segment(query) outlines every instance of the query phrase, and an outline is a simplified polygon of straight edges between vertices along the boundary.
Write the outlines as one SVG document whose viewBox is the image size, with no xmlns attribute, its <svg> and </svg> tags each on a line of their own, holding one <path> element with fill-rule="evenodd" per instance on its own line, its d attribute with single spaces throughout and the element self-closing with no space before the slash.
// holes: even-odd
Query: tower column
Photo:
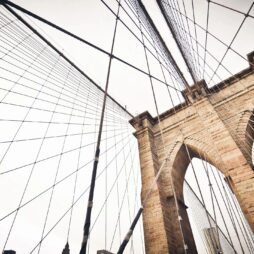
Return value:
<svg viewBox="0 0 254 254">
<path fill-rule="evenodd" d="M 140 160 L 142 183 L 141 200 L 144 206 L 143 216 L 143 220 L 145 243 L 146 253 L 151 254 L 157 253 L 164 254 L 168 253 L 181 254 L 185 253 L 185 248 L 188 249 L 189 253 L 197 253 L 196 247 L 187 214 L 186 207 L 183 200 L 180 196 L 177 196 L 177 205 L 172 190 L 172 184 L 176 184 L 171 179 L 171 170 L 170 165 L 165 165 L 166 170 L 163 171 L 158 181 L 154 186 L 151 194 L 144 205 L 143 203 L 156 177 L 158 171 L 162 162 L 158 161 L 157 149 L 153 129 L 153 120 L 147 111 L 132 122 L 136 129 L 135 135 L 138 140 Z M 182 163 L 185 167 L 187 160 L 186 156 Z"/>
</svg>

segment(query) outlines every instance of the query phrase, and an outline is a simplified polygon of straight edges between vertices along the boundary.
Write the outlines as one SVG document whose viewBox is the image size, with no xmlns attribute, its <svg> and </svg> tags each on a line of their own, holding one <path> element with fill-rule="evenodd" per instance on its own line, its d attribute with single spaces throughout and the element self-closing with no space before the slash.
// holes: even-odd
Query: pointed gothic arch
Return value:
<svg viewBox="0 0 254 254">
<path fill-rule="evenodd" d="M 241 115 L 238 122 L 236 131 L 237 135 L 238 144 L 248 163 L 254 169 L 253 161 L 252 156 L 252 150 L 254 138 L 254 111 L 249 110 L 245 110 Z"/>
</svg>

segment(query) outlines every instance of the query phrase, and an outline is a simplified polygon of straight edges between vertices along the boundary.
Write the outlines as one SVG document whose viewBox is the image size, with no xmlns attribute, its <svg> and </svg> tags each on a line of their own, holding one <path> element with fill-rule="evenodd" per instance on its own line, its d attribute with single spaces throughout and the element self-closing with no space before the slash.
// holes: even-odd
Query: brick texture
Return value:
<svg viewBox="0 0 254 254">
<path fill-rule="evenodd" d="M 155 176 L 164 160 L 166 154 L 167 162 L 161 175 L 153 189 L 152 194 L 145 205 L 143 213 L 146 254 L 184 253 L 182 233 L 190 253 L 197 253 L 184 202 L 183 191 L 184 176 L 189 163 L 189 158 L 186 151 L 187 145 L 191 157 L 196 157 L 206 160 L 217 168 L 230 180 L 232 189 L 236 196 L 250 226 L 254 231 L 254 174 L 251 154 L 254 135 L 254 119 L 253 115 L 254 105 L 254 74 L 253 69 L 249 68 L 236 75 L 238 79 L 231 78 L 209 90 L 203 81 L 195 85 L 195 94 L 183 92 L 186 101 L 181 107 L 177 107 L 175 111 L 170 110 L 160 115 L 164 140 L 160 136 L 159 122 L 146 111 L 130 121 L 136 130 L 135 135 L 138 141 L 140 157 L 142 181 L 142 189 L 141 198 L 143 203 L 146 194 L 154 180 Z M 177 208 L 182 219 L 178 219 Z M 166 149 L 162 149 L 164 141 Z"/>
</svg>

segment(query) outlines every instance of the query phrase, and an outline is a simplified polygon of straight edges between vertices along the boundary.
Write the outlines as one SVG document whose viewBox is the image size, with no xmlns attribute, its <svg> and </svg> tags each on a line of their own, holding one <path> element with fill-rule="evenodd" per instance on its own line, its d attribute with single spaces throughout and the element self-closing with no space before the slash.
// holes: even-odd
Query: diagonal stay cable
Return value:
<svg viewBox="0 0 254 254">
<path fill-rule="evenodd" d="M 213 169 L 212 170 L 212 166 L 210 165 L 211 164 L 205 163 L 209 165 L 210 169 L 210 170 L 212 173 L 213 178 L 215 181 L 217 188 L 217 189 L 219 192 L 225 207 L 228 215 L 231 220 L 231 223 L 235 231 L 237 236 L 238 236 L 238 235 L 235 223 L 232 219 L 231 214 L 229 210 L 229 208 L 225 199 L 225 192 L 223 195 L 220 184 L 218 182 L 218 178 L 220 177 L 220 173 L 218 171 L 217 174 L 217 178 L 216 176 Z M 241 242 L 238 237 L 239 244 L 241 248 L 242 252 L 243 250 L 242 244 Z M 217 202 L 217 206 L 220 208 L 218 203 Z M 249 245 L 246 242 L 247 246 Z M 221 184 L 222 185 L 223 185 L 222 181 Z M 214 190 L 213 191 L 214 193 Z M 215 194 L 214 195 L 215 197 Z M 244 238 L 245 240 L 245 237 Z"/>
<path fill-rule="evenodd" d="M 41 240 L 43 238 L 49 215 L 52 202 L 54 194 L 55 186 L 59 172 L 61 168 L 60 166 L 61 164 L 62 158 L 62 154 L 64 150 L 66 144 L 67 136 L 65 136 L 62 143 L 61 152 L 60 156 L 58 158 L 57 168 L 55 173 L 54 178 L 53 186 L 51 190 L 50 197 L 47 208 L 46 217 L 45 215 L 44 223 L 41 236 Z M 74 97 L 71 111 L 69 117 L 65 132 L 65 135 L 67 135 L 69 131 L 70 123 L 73 116 L 72 114 L 75 106 L 76 101 L 75 100 L 76 98 Z M 77 85 L 76 95 L 76 97 L 79 92 L 81 83 L 82 82 L 79 82 L 78 87 Z M 37 253 L 39 254 L 41 249 L 41 243 L 40 243 L 38 248 L 38 252 Z M 81 81 L 81 73 L 80 75 L 80 81 Z"/>
<path fill-rule="evenodd" d="M 125 169 L 126 162 L 130 156 L 130 153 L 128 153 L 124 159 L 122 165 L 119 170 L 117 174 L 115 179 L 114 179 L 113 183 L 110 188 L 105 199 L 102 204 L 96 217 L 95 218 L 93 225 L 92 224 L 90 232 L 92 231 L 95 225 L 98 220 L 100 215 L 103 210 L 103 209 L 106 205 L 107 201 L 109 198 L 114 188 L 115 187 L 122 172 L 124 172 L 124 167 Z M 133 163 L 132 162 L 131 167 L 133 167 Z M 131 146 L 132 147 L 133 147 L 135 143 Z M 130 175 L 131 170 L 129 173 L 129 177 Z M 128 143 L 130 146 L 130 141 Z M 116 226 L 118 222 L 117 220 L 116 224 Z M 123 150 L 124 152 L 124 149 Z M 122 205 L 121 206 L 122 208 Z M 119 217 L 118 218 L 119 220 Z"/>
<path fill-rule="evenodd" d="M 52 155 L 38 160 L 36 161 L 31 162 L 17 167 L 12 168 L 8 170 L 6 170 L 0 173 L 0 175 L 2 175 L 16 171 L 33 165 L 36 164 L 43 162 L 47 160 L 49 160 L 57 157 L 60 156 L 61 153 L 57 153 L 57 154 Z M 67 154 L 75 151 L 79 149 L 81 147 L 76 147 L 76 148 L 71 149 L 64 152 L 61 154 Z M 96 144 L 96 142 L 92 142 L 87 144 L 86 144 L 82 146 L 81 148 L 84 148 L 89 146 L 92 145 Z M 115 136 L 110 136 L 112 137 L 108 137 L 108 139 L 111 139 Z M 120 136 L 122 134 L 120 133 L 116 136 Z M 103 142 L 106 139 L 102 139 Z"/>
<path fill-rule="evenodd" d="M 189 20 L 187 19 L 185 19 L 186 21 L 188 34 L 188 40 L 190 41 L 189 45 L 190 43 L 190 56 L 193 60 L 194 66 L 195 67 L 194 70 L 195 72 L 194 73 L 196 77 L 195 76 L 196 80 L 197 81 L 200 77 L 198 75 L 198 73 L 200 66 L 199 62 L 196 62 L 196 57 L 193 51 L 194 48 L 192 38 L 191 40 L 190 33 L 191 35 Z M 185 2 L 186 1 L 182 0 L 182 4 L 185 15 L 187 16 L 186 5 L 185 7 Z M 177 2 L 178 7 L 179 7 L 179 3 Z"/>
<path fill-rule="evenodd" d="M 98 85 L 89 77 L 79 68 L 69 59 L 60 51 L 52 44 L 45 38 L 27 22 L 8 5 L 10 5 L 15 8 L 29 15 L 30 14 L 31 15 L 32 13 L 17 5 L 7 0 L 1 0 L 0 3 L 19 20 L 28 27 L 28 28 L 48 45 L 56 52 L 67 62 L 72 66 L 79 72 L 89 81 L 96 87 L 101 91 L 104 93 L 104 90 Z M 132 117 L 132 115 L 121 105 L 114 99 L 109 95 L 107 95 L 110 99 L 114 101 L 117 105 L 125 111 Z M 112 55 L 112 58 L 118 59 L 120 62 L 120 59 Z M 121 62 L 125 63 L 125 61 L 121 59 Z M 38 18 L 39 19 L 38 15 L 33 14 Z M 110 56 L 110 52 L 106 54 Z M 140 70 L 141 72 L 145 73 L 144 71 Z M 42 20 L 46 21 L 46 20 L 41 18 Z M 134 68 L 138 69 L 137 67 Z M 53 25 L 52 22 L 51 25 Z"/>
<path fill-rule="evenodd" d="M 182 57 L 186 65 L 191 76 L 193 81 L 195 82 L 195 76 L 192 70 L 192 67 L 186 57 L 186 55 L 184 51 L 183 52 L 183 48 L 180 44 L 179 40 L 177 39 L 176 32 L 174 29 L 174 28 L 170 23 L 168 19 L 166 14 L 165 13 L 163 5 L 161 2 L 162 1 L 157 0 L 157 2 L 160 8 L 162 13 L 165 18 L 167 24 L 176 43 L 178 47 Z M 169 3 L 168 4 L 169 6 Z"/>
<path fill-rule="evenodd" d="M 73 206 L 75 199 L 77 185 L 78 175 L 78 169 L 80 165 L 81 151 L 81 149 L 79 149 L 77 163 L 77 169 L 75 173 L 75 175 L 73 191 L 71 204 L 72 206 L 71 208 L 69 221 L 68 226 L 67 237 L 66 241 L 67 243 L 69 242 L 69 238 L 70 234 L 72 221 L 73 211 Z M 85 126 L 84 127 L 85 122 L 86 112 L 86 107 L 85 109 L 83 121 L 83 124 L 81 128 L 82 132 L 80 140 L 80 147 L 82 147 L 83 143 L 83 138 Z M 89 99 L 90 93 L 90 89 L 88 90 L 86 101 L 90 100 Z M 107 135 L 106 138 L 107 140 Z M 107 152 L 107 149 L 106 150 Z"/>
<path fill-rule="evenodd" d="M 208 85 L 213 78 L 215 74 L 219 68 L 221 64 L 225 58 L 228 52 L 236 38 L 245 22 L 248 16 L 247 16 L 250 12 L 252 9 L 254 5 L 254 1 L 253 1 L 246 14 L 246 16 L 245 16 L 237 30 L 228 46 L 227 47 L 227 48 L 224 54 L 214 72 L 215 73 L 213 73 L 211 78 L 208 83 Z"/>
<path fill-rule="evenodd" d="M 87 41 L 72 33 L 64 29 L 33 13 L 7 0 L 1 0 L 2 4 L 11 11 L 14 15 L 28 26 L 44 41 L 49 45 L 59 54 L 70 64 L 73 66 L 87 78 L 91 82 L 99 89 L 102 91 L 104 90 L 99 86 L 80 69 L 61 52 L 57 49 L 46 39 L 27 23 L 23 18 L 13 11 L 14 10 L 9 7 L 10 6 L 23 12 L 34 18 L 35 18 L 48 25 L 53 27 L 58 30 L 80 41 L 105 54 L 134 69 L 146 75 L 150 75 L 148 73 L 128 62 L 124 60 L 119 57 L 112 54 Z M 162 80 L 154 76 L 151 77 L 159 82 L 164 84 Z M 126 110 L 109 95 L 108 96 L 108 97 L 115 101 L 120 107 L 126 111 Z M 173 89 L 176 89 L 168 84 L 166 84 L 165 85 L 169 86 Z"/>
<path fill-rule="evenodd" d="M 233 74 L 222 64 L 221 65 L 226 71 L 230 73 L 230 75 L 235 76 L 233 77 L 240 81 L 238 77 Z M 214 57 L 206 48 L 205 50 L 215 61 L 219 63 L 219 60 Z M 223 81 L 217 73 L 215 75 L 220 79 L 222 83 L 226 84 L 225 81 Z M 210 66 L 209 64 L 205 63 L 205 65 L 209 67 L 209 69 L 213 71 L 213 70 Z M 198 41 L 197 43 L 204 49 L 204 48 Z M 199 57 L 203 60 L 205 59 L 203 58 L 202 58 L 199 54 Z M 215 87 L 216 91 L 218 88 L 219 87 Z M 211 77 L 207 74 L 207 75 L 209 78 Z M 195 40 L 194 36 L 193 39 Z M 184 31 L 186 32 L 185 29 Z M 204 71 L 206 72 L 205 69 Z"/>
<path fill-rule="evenodd" d="M 28 175 L 28 177 L 26 181 L 26 183 L 22 192 L 22 194 L 19 201 L 18 208 L 22 203 L 24 198 L 28 187 L 30 183 L 34 170 L 36 163 L 34 163 Z M 13 219 L 6 239 L 4 244 L 3 249 L 4 250 L 6 246 L 13 228 L 17 217 L 18 215 L 19 209 L 18 209 L 15 214 Z M 30 109 L 29 108 L 23 120 L 22 120 L 20 125 L 15 134 L 14 137 L 15 138 L 21 127 L 24 122 L 30 111 Z M 35 161 L 36 162 L 39 157 L 44 141 L 44 139 L 42 139 L 40 143 L 39 149 L 37 152 L 36 158 Z M 51 122 L 53 118 L 54 112 L 52 112 L 50 120 L 47 125 L 46 130 L 44 133 L 44 138 L 47 134 L 50 126 L 50 122 Z M 2 162 L 6 155 L 12 144 L 13 143 L 9 143 L 9 145 L 6 150 L 4 154 L 1 159 L 1 163 Z M 36 97 L 35 99 L 32 103 L 32 105 L 35 103 Z M 55 105 L 55 110 L 57 106 L 57 102 Z M 60 99 L 61 94 L 60 93 L 59 97 Z M 57 100 L 59 101 L 59 99 Z M 50 73 L 49 74 L 50 76 Z M 45 81 L 46 83 L 46 80 Z"/>
<path fill-rule="evenodd" d="M 43 86 L 46 82 L 50 73 L 48 75 L 41 86 L 33 100 L 30 106 L 29 106 L 24 118 L 21 121 L 20 119 L 20 123 L 13 137 L 13 141 L 19 133 L 30 112 L 32 107 L 33 107 L 40 93 L 43 88 Z M 15 87 L 17 82 L 24 76 L 27 70 L 39 57 L 43 51 L 46 47 L 44 47 L 34 58 L 30 63 L 29 67 L 28 65 L 27 67 L 13 84 L 11 88 L 7 90 L 3 98 L 1 99 L 0 104 L 4 101 L 7 96 L 11 93 L 13 88 Z M 0 163 L 1 165 L 6 156 L 12 145 L 10 142 L 0 160 Z"/>
<path fill-rule="evenodd" d="M 203 31 L 205 32 L 223 45 L 227 47 L 228 47 L 228 44 L 226 43 L 215 35 L 202 26 L 198 23 L 196 21 L 195 25 Z M 248 59 L 236 50 L 230 46 L 229 49 L 245 61 L 249 63 L 250 65 L 254 67 L 254 64 L 248 61 Z M 175 9 L 173 6 L 169 5 L 172 9 L 174 9 L 182 15 L 185 16 L 185 14 L 184 14 L 180 11 Z M 194 23 L 193 19 L 192 19 L 188 17 L 185 17 L 189 20 L 193 23 Z M 210 3 L 210 2 L 211 1 L 207 2 Z M 156 0 L 158 1 L 160 0 Z"/>
<path fill-rule="evenodd" d="M 200 68 L 201 68 L 199 60 L 199 49 L 197 41 L 198 41 L 197 30 L 195 25 L 194 24 L 194 29 L 195 39 L 194 41 L 196 45 L 196 50 L 197 58 L 199 69 L 200 74 L 199 78 L 201 78 L 201 72 Z M 194 1 L 192 0 L 191 0 L 192 8 L 193 19 L 196 24 L 196 18 L 194 5 Z M 187 20 L 188 22 L 188 19 Z"/>
<path fill-rule="evenodd" d="M 151 49 L 147 46 L 147 51 L 166 69 L 174 78 L 176 80 L 180 83 L 184 84 L 185 86 L 189 86 L 183 75 L 181 71 L 175 61 L 171 53 L 168 49 L 160 34 L 151 18 L 145 8 L 141 1 L 139 1 L 140 9 L 146 22 L 141 22 L 144 29 L 148 34 L 148 36 L 144 33 L 142 34 L 146 40 L 152 47 L 155 51 L 159 51 L 157 49 L 158 46 L 160 49 L 159 55 L 154 54 Z M 132 35 L 142 44 L 144 43 L 120 17 L 119 19 L 121 22 Z M 125 12 L 137 29 L 139 29 L 139 24 L 135 21 L 133 19 L 121 3 L 121 9 Z M 115 17 L 117 15 L 104 0 L 100 0 Z M 134 14 L 136 19 L 138 19 L 138 17 L 134 10 L 130 6 L 127 1 L 126 4 Z M 164 84 L 168 87 L 169 85 L 164 80 Z M 156 47 L 153 42 L 156 38 Z M 165 62 L 163 63 L 161 62 L 161 58 Z M 116 0 L 117 4 L 120 0 Z M 168 68 L 170 64 L 170 71 Z M 147 37 L 149 36 L 151 40 Z"/>
<path fill-rule="evenodd" d="M 20 207 L 13 210 L 9 212 L 2 217 L 1 216 L 0 221 L 2 221 L 7 218 L 11 215 L 15 213 L 16 211 L 21 209 L 44 194 L 48 192 L 54 185 L 52 185 L 50 186 L 39 193 L 27 201 L 23 203 Z M 93 162 L 93 159 L 91 159 L 83 165 L 78 168 L 67 175 L 60 180 L 55 183 L 55 187 L 56 186 L 61 183 L 68 179 L 78 171 L 80 171 Z M 112 146 L 108 148 L 108 150 L 102 152 L 101 155 L 103 155 L 110 151 L 110 150 L 114 148 L 114 146 Z M 123 148 L 116 153 L 114 158 L 115 158 L 119 155 Z M 107 166 L 108 166 L 113 162 L 113 158 L 108 164 Z M 128 138 L 129 137 L 129 133 L 128 135 L 124 137 L 124 140 Z M 121 140 L 116 143 L 119 144 L 123 141 Z M 127 146 L 127 143 L 126 144 Z"/>
<path fill-rule="evenodd" d="M 120 197 L 119 192 L 119 184 L 117 180 L 116 186 L 116 190 L 117 206 L 118 211 L 120 208 L 120 200 L 119 195 Z M 121 222 L 119 221 L 118 225 L 118 229 L 119 241 L 121 241 Z M 118 162 L 119 161 L 115 160 L 115 174 L 118 175 Z M 116 154 L 117 151 L 116 146 L 116 140 L 114 140 L 114 153 Z"/>
<path fill-rule="evenodd" d="M 124 192 L 122 197 L 122 201 L 121 201 L 119 206 L 118 209 L 117 220 L 115 224 L 112 239 L 110 244 L 110 248 L 109 250 L 111 251 L 114 242 L 117 229 L 117 226 L 119 229 L 120 225 L 120 222 L 121 214 L 125 199 L 127 193 L 128 196 L 128 189 L 130 176 L 133 171 L 134 164 L 134 160 L 132 158 L 131 160 L 130 170 L 128 176 L 126 175 L 128 177 L 125 177 L 125 185 Z M 131 149 L 129 149 L 129 150 L 128 157 L 130 153 L 131 157 L 132 157 Z M 134 157 L 136 154 L 137 153 L 134 153 Z M 123 169 L 121 168 L 119 172 Z M 119 240 L 121 241 L 121 237 Z M 129 146 L 130 148 L 130 145 Z M 121 245 L 121 242 L 120 243 Z"/>
<path fill-rule="evenodd" d="M 184 182 L 190 190 L 191 192 L 195 197 L 198 202 L 204 209 L 208 214 L 209 217 L 214 224 L 215 222 L 215 220 L 214 220 L 212 215 L 209 212 L 204 205 L 204 204 L 197 194 L 193 189 L 188 181 L 185 178 Z M 224 233 L 222 229 L 220 228 L 219 227 L 219 232 L 223 235 L 228 243 L 229 243 L 229 241 L 227 237 Z M 232 245 L 231 247 L 233 248 Z"/>
<path fill-rule="evenodd" d="M 8 78 L 4 77 L 0 77 L 3 80 L 7 81 L 16 85 L 24 87 L 34 91 L 38 91 L 38 89 L 29 86 L 19 81 L 14 81 Z M 14 93 L 28 97 L 33 97 L 26 94 L 16 92 L 9 89 L 0 88 L 2 89 L 0 90 L 7 91 L 7 93 Z M 81 103 L 76 105 L 82 108 L 83 106 L 83 101 L 81 100 L 85 94 L 81 93 L 78 96 L 82 98 L 76 100 Z M 22 79 L 30 81 L 37 85 L 41 85 L 41 83 L 33 80 L 33 79 L 23 76 Z M 0 68 L 6 72 L 7 72 L 16 76 L 20 76 L 18 74 L 8 69 L 2 67 Z M 46 92 L 41 91 L 40 94 L 44 94 L 50 96 L 48 97 L 57 98 L 56 96 Z M 98 102 L 98 96 L 98 95 L 92 97 L 91 102 Z M 52 88 L 45 85 L 43 86 L 51 91 L 59 93 L 58 92 L 58 91 Z M 63 95 L 68 98 L 73 99 L 73 97 L 65 93 Z M 38 98 L 38 100 L 41 100 L 49 103 L 53 103 L 51 101 Z M 65 102 L 70 103 L 70 101 L 66 99 L 62 98 L 61 101 Z M 4 61 L 9 63 L 13 66 L 16 67 L 18 67 L 13 64 L 7 61 Z M 71 108 L 63 104 L 59 104 L 62 105 L 64 107 L 69 108 Z M 46 82 L 54 85 L 56 85 L 49 81 Z M 56 86 L 60 89 L 62 88 L 58 85 Z M 28 71 L 27 72 L 28 74 L 32 74 Z M 68 87 L 67 83 L 65 87 Z M 69 92 L 67 88 L 66 90 L 68 92 Z M 99 97 L 100 100 L 102 98 L 100 97 Z M 77 110 L 80 111 L 82 110 Z"/>
<path fill-rule="evenodd" d="M 85 188 L 84 192 L 82 192 L 80 196 L 76 199 L 70 207 L 60 218 L 50 229 L 44 236 L 42 240 L 41 240 L 42 242 L 62 220 L 71 210 L 74 205 L 80 200 L 81 196 L 82 196 L 90 189 L 90 185 Z M 101 171 L 96 177 L 96 180 L 100 178 L 103 174 L 108 166 L 112 163 L 113 163 L 116 158 L 115 155 Z M 39 241 L 35 247 L 34 247 L 30 253 L 31 253 L 37 248 L 40 243 Z M 125 147 L 120 147 L 122 148 L 118 151 L 117 156 L 121 153 L 124 148 Z M 125 145 L 128 145 L 129 140 L 127 141 Z M 92 160 L 88 163 L 90 163 L 94 160 Z M 75 173 L 76 171 L 72 172 Z"/>
<path fill-rule="evenodd" d="M 108 90 L 110 76 L 112 64 L 113 56 L 112 56 L 114 49 L 115 42 L 117 29 L 119 12 L 120 12 L 120 5 L 118 5 L 117 17 L 115 21 L 115 23 L 112 41 L 111 48 L 111 53 L 109 59 L 106 82 L 105 86 L 103 103 L 101 112 L 101 116 L 98 134 L 96 148 L 94 161 L 92 174 L 91 181 L 91 186 L 89 191 L 89 195 L 87 209 L 84 227 L 82 244 L 81 245 L 80 254 L 86 254 L 86 249 L 89 236 L 90 227 L 91 221 L 91 216 L 93 204 L 94 193 L 96 176 L 100 153 L 100 148 L 102 131 L 104 122 L 105 111 L 106 107 L 106 102 Z"/>
<path fill-rule="evenodd" d="M 216 221 L 216 216 L 213 217 L 215 218 L 211 218 L 208 211 L 205 201 L 204 196 L 202 192 L 200 184 L 198 180 L 198 179 L 193 163 L 188 146 L 185 143 L 184 146 L 189 160 L 189 162 L 191 166 L 192 172 L 194 176 L 195 181 L 198 188 L 200 197 L 206 213 L 206 217 L 208 221 L 210 229 L 212 226 L 211 219 Z M 216 250 L 218 246 L 216 245 L 218 244 L 216 240 L 209 230 L 208 234 L 209 233 L 213 247 L 214 247 Z M 206 170 L 205 166 L 204 168 L 203 160 L 202 159 L 202 164 L 204 169 Z M 213 203 L 213 199 L 211 199 L 212 201 L 212 205 Z M 217 222 L 216 224 L 216 228 L 218 228 L 217 226 Z M 187 182 L 186 179 L 185 182 Z"/>
<path fill-rule="evenodd" d="M 76 133 L 71 133 L 66 135 L 64 134 L 60 135 L 46 136 L 45 139 L 53 139 L 62 138 L 66 136 L 69 137 L 78 136 L 94 134 L 94 131 L 89 131 L 91 132 L 87 132 L 83 133 L 84 132 Z M 13 142 L 21 142 L 34 141 L 42 139 L 44 137 L 36 137 L 32 138 L 27 138 L 12 140 L 8 140 L 0 141 L 0 144 L 3 144 Z M 128 128 L 118 128 L 120 129 L 115 129 L 107 130 L 107 132 L 113 132 L 123 130 Z M 105 132 L 106 132 L 106 130 L 102 131 Z M 82 125 L 83 127 L 83 124 Z"/>
<path fill-rule="evenodd" d="M 235 205 L 234 199 L 233 201 L 231 196 L 236 195 L 232 193 L 232 188 L 233 190 L 229 177 L 227 177 L 224 179 L 226 183 L 225 185 L 227 189 L 226 193 L 225 193 L 229 203 L 231 211 L 232 211 L 232 215 L 235 219 L 236 226 L 239 226 L 236 228 L 240 229 L 240 232 L 238 232 L 239 236 L 241 234 L 243 237 L 247 247 L 249 248 L 248 239 L 246 239 L 246 236 L 243 231 L 242 225 L 239 220 L 241 220 L 241 217 L 236 215 L 238 214 L 238 209 L 234 209 L 237 208 L 233 206 L 233 204 Z M 250 236 L 252 235 L 251 233 Z"/>
<path fill-rule="evenodd" d="M 5 105 L 31 109 L 41 111 L 52 113 L 52 110 L 31 106 L 27 106 L 25 105 L 8 102 L 4 101 L 6 102 L 1 102 L 2 105 Z M 93 107 L 94 109 L 94 105 L 90 100 L 89 106 L 87 112 L 88 110 L 90 111 L 86 113 L 90 115 L 91 116 L 87 116 L 87 119 L 96 119 L 94 118 L 94 114 Z M 13 91 L 9 93 L 28 98 L 34 99 L 34 97 L 20 92 L 15 92 Z M 54 105 L 54 102 L 47 100 L 39 98 L 38 98 L 35 100 L 48 103 L 50 105 Z M 62 108 L 69 109 L 70 107 L 64 104 L 60 103 L 58 105 L 62 107 Z M 67 115 L 68 115 L 68 113 L 60 111 L 55 111 L 56 114 Z M 16 120 L 18 122 L 22 120 L 16 119 L 1 119 L 1 121 L 5 121 L 3 120 L 10 121 L 14 121 Z M 82 113 L 84 113 L 84 111 L 80 109 L 76 108 L 74 110 Z M 81 115 L 73 114 L 73 116 L 80 118 L 82 118 L 82 116 Z M 2 91 L 6 91 L 9 89 L 1 88 L 0 89 Z M 31 122 L 34 120 L 24 120 L 24 122 Z M 123 120 L 122 118 L 118 118 L 119 122 L 122 122 Z M 111 114 L 109 119 L 113 119 L 113 118 L 112 114 Z M 46 121 L 39 121 L 38 119 L 38 122 L 48 122 Z M 98 98 L 97 100 L 96 99 L 97 103 L 99 102 Z M 107 110 L 112 112 L 112 110 L 111 109 Z M 108 122 L 113 122 L 113 120 L 111 121 L 109 120 Z M 84 107 L 82 106 L 81 108 L 83 109 Z M 55 95 L 54 98 L 57 98 Z M 1 76 L 0 79 L 2 79 Z M 78 124 L 80 123 L 75 123 Z"/>
<path fill-rule="evenodd" d="M 209 1 L 215 5 L 219 6 L 232 11 L 235 12 L 236 12 L 243 15 L 254 19 L 254 16 L 249 13 L 245 13 L 241 11 L 225 5 L 226 4 L 223 4 L 216 2 L 212 0 Z"/>
</svg>

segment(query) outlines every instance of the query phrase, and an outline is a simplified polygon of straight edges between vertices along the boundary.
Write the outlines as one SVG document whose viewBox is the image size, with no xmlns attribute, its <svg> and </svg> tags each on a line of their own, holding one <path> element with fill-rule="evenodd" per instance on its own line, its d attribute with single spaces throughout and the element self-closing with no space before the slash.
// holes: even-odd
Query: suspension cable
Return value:
<svg viewBox="0 0 254 254">
<path fill-rule="evenodd" d="M 23 8 L 7 0 L 1 0 L 0 4 L 1 4 L 9 11 L 19 20 L 28 27 L 28 28 L 48 45 L 56 52 L 66 61 L 72 66 L 79 72 L 94 85 L 100 90 L 104 93 L 104 90 L 99 86 L 89 77 L 79 68 L 70 60 L 60 51 L 44 37 L 28 23 L 18 14 L 11 8 L 7 5 L 9 5 L 20 10 L 25 13 L 32 16 L 35 15 L 37 19 L 43 19 L 36 15 L 31 13 Z M 115 103 L 132 117 L 133 117 L 128 111 L 117 102 L 109 95 L 107 95 L 110 99 L 114 101 Z M 116 57 L 111 54 L 112 53 L 107 53 L 107 55 L 109 55 L 111 59 L 114 58 L 119 60 L 121 60 Z M 121 62 L 126 63 L 123 59 Z M 40 20 L 44 22 L 47 20 Z M 52 23 L 49 25 L 53 25 Z M 138 69 L 137 67 L 134 68 Z"/>
<path fill-rule="evenodd" d="M 101 116 L 98 134 L 95 156 L 92 174 L 90 191 L 89 192 L 89 196 L 87 210 L 85 222 L 84 227 L 83 239 L 80 251 L 80 254 L 86 254 L 86 248 L 89 235 L 89 233 L 92 209 L 93 205 L 93 200 L 97 170 L 98 163 L 99 161 L 100 152 L 101 134 L 102 136 L 103 123 L 105 112 L 106 102 L 108 90 L 109 82 L 111 67 L 113 56 L 112 56 L 114 48 L 117 29 L 119 12 L 120 10 L 120 5 L 118 5 L 117 17 L 115 23 L 114 31 L 113 36 L 111 48 L 111 53 L 109 58 L 109 62 L 107 76 L 104 94 L 103 106 L 102 107 Z"/>
<path fill-rule="evenodd" d="M 46 24 L 78 40 L 95 49 L 124 64 L 132 68 L 137 71 L 146 75 L 149 76 L 149 74 L 136 66 L 115 55 L 111 54 L 111 53 L 104 50 L 95 45 L 64 29 L 39 16 L 27 10 L 22 7 L 15 4 L 7 0 L 1 0 L 3 5 L 13 11 L 8 5 L 9 5 L 36 19 L 37 19 Z M 72 65 L 87 78 L 98 88 L 103 92 L 103 89 L 98 85 L 90 78 L 79 68 L 61 52 L 55 47 L 46 39 L 33 28 L 20 16 L 16 13 L 15 12 L 15 16 L 19 16 L 18 19 L 22 19 L 26 24 L 30 26 L 34 33 L 35 33 L 42 39 L 59 54 L 70 64 Z M 168 84 L 164 84 L 164 82 L 160 79 L 152 75 L 152 78 L 163 84 L 175 89 L 172 87 Z M 109 95 L 107 96 L 110 98 L 119 105 L 122 109 L 126 110 Z M 133 117 L 129 112 L 128 113 Z"/>
</svg>

